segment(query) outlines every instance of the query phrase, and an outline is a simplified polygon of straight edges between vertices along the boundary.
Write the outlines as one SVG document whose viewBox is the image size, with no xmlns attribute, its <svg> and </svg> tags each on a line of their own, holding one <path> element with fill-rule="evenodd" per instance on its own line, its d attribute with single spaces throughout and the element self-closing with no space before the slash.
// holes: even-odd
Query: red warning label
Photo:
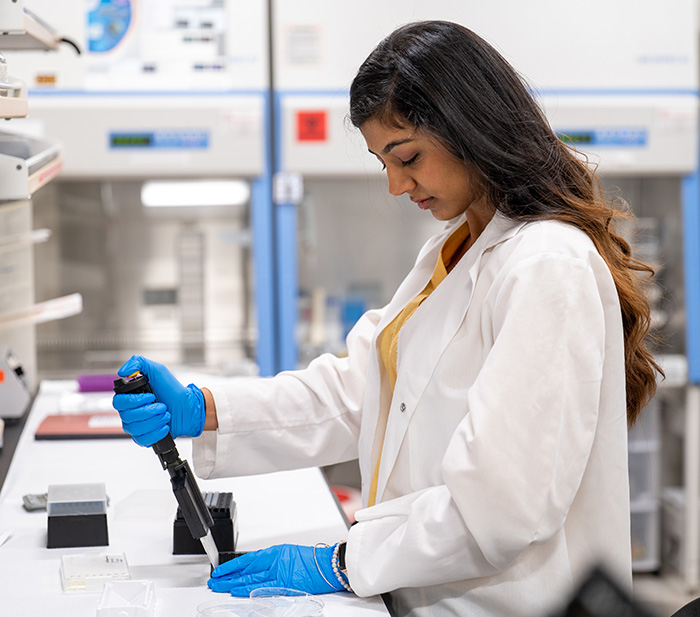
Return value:
<svg viewBox="0 0 700 617">
<path fill-rule="evenodd" d="M 297 141 L 327 141 L 327 111 L 299 111 L 297 114 Z"/>
</svg>

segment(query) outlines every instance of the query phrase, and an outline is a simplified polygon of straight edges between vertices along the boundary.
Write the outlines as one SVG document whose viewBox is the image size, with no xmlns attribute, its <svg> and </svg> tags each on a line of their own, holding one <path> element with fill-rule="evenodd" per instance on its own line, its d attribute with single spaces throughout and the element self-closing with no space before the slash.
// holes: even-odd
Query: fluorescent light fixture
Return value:
<svg viewBox="0 0 700 617">
<path fill-rule="evenodd" d="M 250 195 L 250 188 L 247 182 L 240 180 L 194 180 L 190 181 L 148 181 L 143 184 L 141 190 L 141 200 L 143 205 L 147 207 L 184 207 L 239 206 L 248 202 Z"/>
</svg>

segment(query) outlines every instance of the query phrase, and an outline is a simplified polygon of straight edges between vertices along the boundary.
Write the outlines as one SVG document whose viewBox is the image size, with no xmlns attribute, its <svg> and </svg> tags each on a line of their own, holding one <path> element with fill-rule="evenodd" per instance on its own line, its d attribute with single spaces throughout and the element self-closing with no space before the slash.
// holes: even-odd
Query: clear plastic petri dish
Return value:
<svg viewBox="0 0 700 617">
<path fill-rule="evenodd" d="M 260 614 L 254 608 L 251 601 L 247 599 L 229 599 L 227 600 L 217 600 L 211 601 L 201 604 L 197 607 L 196 617 L 260 617 Z"/>
<path fill-rule="evenodd" d="M 323 614 L 324 602 L 317 597 L 302 591 L 292 589 L 276 587 L 262 587 L 251 591 L 250 598 L 254 609 L 259 617 L 317 617 Z"/>
<path fill-rule="evenodd" d="M 97 617 L 153 617 L 155 609 L 156 596 L 153 582 L 148 580 L 107 581 L 104 585 L 102 596 L 97 608 Z"/>
</svg>

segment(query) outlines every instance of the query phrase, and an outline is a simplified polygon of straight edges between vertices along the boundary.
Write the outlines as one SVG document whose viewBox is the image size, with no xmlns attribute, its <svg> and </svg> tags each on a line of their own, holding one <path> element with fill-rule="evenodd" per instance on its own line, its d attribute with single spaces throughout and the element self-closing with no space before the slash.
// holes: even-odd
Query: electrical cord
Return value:
<svg viewBox="0 0 700 617">
<path fill-rule="evenodd" d="M 73 47 L 79 56 L 82 52 L 79 46 L 73 41 L 65 37 L 61 37 L 59 42 L 65 43 Z"/>
</svg>

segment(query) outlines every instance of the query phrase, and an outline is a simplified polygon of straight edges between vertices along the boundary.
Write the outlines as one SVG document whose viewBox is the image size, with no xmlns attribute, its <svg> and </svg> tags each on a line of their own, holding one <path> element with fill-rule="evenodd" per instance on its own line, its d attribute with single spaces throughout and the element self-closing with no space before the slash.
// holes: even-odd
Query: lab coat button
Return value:
<svg viewBox="0 0 700 617">
<path fill-rule="evenodd" d="M 405 403 L 402 402 L 399 408 L 401 412 L 405 412 L 406 411 L 406 407 Z"/>
</svg>

